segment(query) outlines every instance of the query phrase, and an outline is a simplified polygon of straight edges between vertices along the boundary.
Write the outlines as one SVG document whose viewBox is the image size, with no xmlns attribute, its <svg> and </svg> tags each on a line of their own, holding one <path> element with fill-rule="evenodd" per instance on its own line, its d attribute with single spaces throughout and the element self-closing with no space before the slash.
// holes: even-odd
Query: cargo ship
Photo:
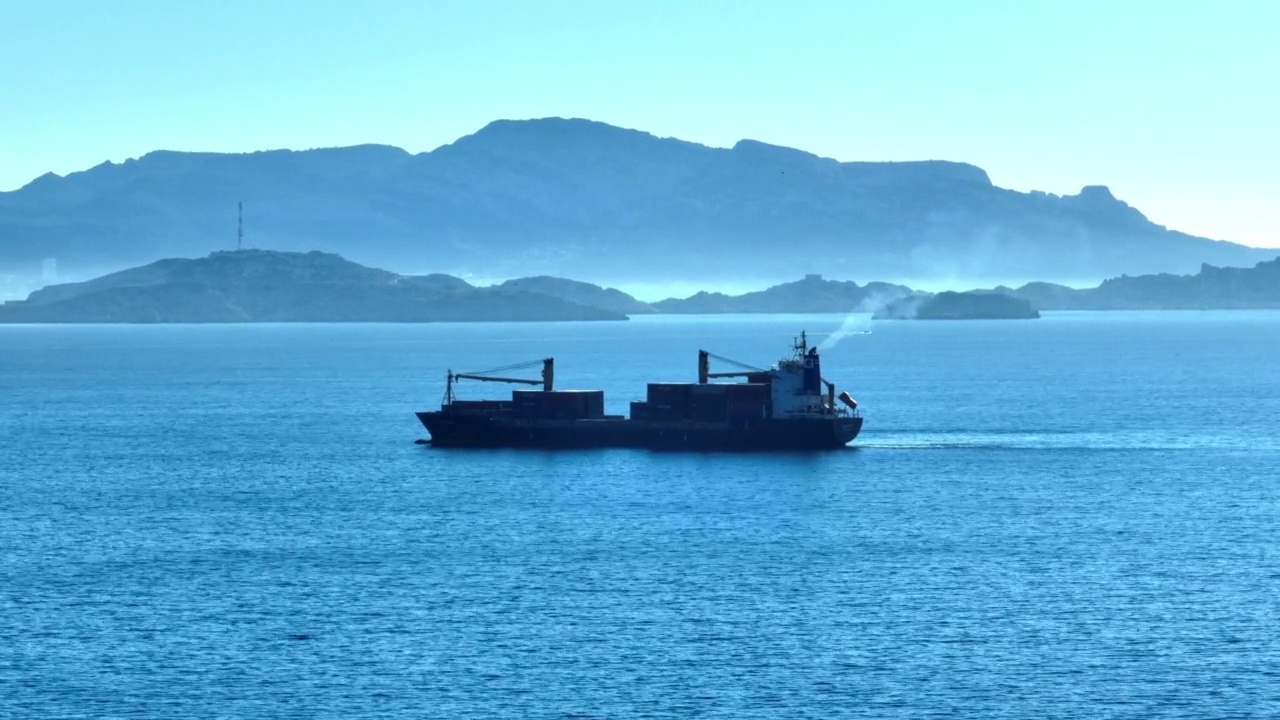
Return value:
<svg viewBox="0 0 1280 720">
<path fill-rule="evenodd" d="M 847 391 L 837 394 L 835 384 L 822 377 L 819 348 L 809 346 L 805 332 L 793 341 L 793 354 L 764 370 L 699 350 L 697 382 L 648 384 L 646 400 L 631 403 L 629 416 L 606 414 L 603 390 L 555 390 L 553 358 L 481 372 L 449 373 L 441 409 L 416 413 L 431 436 L 430 444 L 440 447 L 472 447 L 587 448 L 620 447 L 679 450 L 812 450 L 844 447 L 859 434 L 863 421 L 858 405 Z M 455 385 L 465 380 L 542 386 L 532 390 L 513 390 L 510 400 L 464 400 L 455 398 Z M 507 373 L 542 364 L 540 378 L 510 377 Z M 711 372 L 711 359 L 738 366 L 738 371 Z"/>
</svg>

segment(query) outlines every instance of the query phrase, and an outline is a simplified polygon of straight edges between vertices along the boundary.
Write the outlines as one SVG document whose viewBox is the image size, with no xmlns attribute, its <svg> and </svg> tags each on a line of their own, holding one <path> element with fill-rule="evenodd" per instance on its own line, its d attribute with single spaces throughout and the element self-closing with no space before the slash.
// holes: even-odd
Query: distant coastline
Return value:
<svg viewBox="0 0 1280 720">
<path fill-rule="evenodd" d="M 521 278 L 482 288 L 450 275 L 406 276 L 358 264 L 329 253 L 245 250 L 218 252 L 201 259 L 169 259 L 79 283 L 52 285 L 31 293 L 27 299 L 0 304 L 0 323 L 233 323 L 256 322 L 429 322 L 626 320 L 629 316 L 653 314 L 788 313 L 869 312 L 876 318 L 1033 318 L 1043 310 L 1088 310 L 1263 309 L 1280 308 L 1280 257 L 1245 269 L 1203 266 L 1197 275 L 1155 275 L 1112 278 L 1093 288 L 1077 289 L 1046 283 L 934 294 L 891 283 L 836 281 L 811 273 L 800 280 L 738 295 L 702 292 L 647 304 L 619 290 L 574 280 L 545 276 Z"/>
</svg>

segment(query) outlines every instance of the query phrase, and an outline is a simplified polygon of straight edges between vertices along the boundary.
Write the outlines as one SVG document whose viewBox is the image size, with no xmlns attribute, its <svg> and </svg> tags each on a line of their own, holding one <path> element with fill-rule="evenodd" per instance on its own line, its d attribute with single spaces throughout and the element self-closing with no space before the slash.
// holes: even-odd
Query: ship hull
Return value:
<svg viewBox="0 0 1280 720">
<path fill-rule="evenodd" d="M 677 450 L 718 450 L 733 451 L 834 449 L 844 447 L 858 435 L 862 425 L 862 417 L 838 417 L 791 419 L 756 419 L 738 422 L 644 421 L 618 417 L 568 420 L 517 418 L 500 415 L 468 414 L 433 411 L 416 414 L 431 435 L 433 445 L 440 447 L 604 448 L 619 447 Z"/>
</svg>

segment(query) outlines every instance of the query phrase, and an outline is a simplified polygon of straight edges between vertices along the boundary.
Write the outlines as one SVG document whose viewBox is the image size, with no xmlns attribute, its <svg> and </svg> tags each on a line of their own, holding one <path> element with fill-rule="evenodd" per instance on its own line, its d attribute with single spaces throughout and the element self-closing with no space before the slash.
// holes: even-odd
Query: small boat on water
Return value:
<svg viewBox="0 0 1280 720">
<path fill-rule="evenodd" d="M 846 391 L 837 394 L 835 384 L 822 377 L 819 348 L 809 346 L 805 332 L 793 342 L 793 353 L 767 369 L 755 368 L 700 350 L 697 383 L 648 383 L 646 401 L 630 403 L 630 416 L 606 415 L 603 390 L 554 390 L 554 358 L 481 372 L 448 373 L 444 400 L 439 410 L 418 412 L 417 417 L 431 435 L 431 444 L 440 447 L 488 447 L 575 448 L 624 447 L 681 450 L 808 450 L 842 448 L 857 436 L 864 422 L 856 402 Z M 460 381 L 500 382 L 537 386 L 541 389 L 513 391 L 510 400 L 458 400 L 453 387 Z M 507 373 L 542 365 L 540 378 L 509 377 Z M 742 367 L 732 372 L 710 372 L 712 358 Z M 735 377 L 736 382 L 714 382 Z"/>
</svg>

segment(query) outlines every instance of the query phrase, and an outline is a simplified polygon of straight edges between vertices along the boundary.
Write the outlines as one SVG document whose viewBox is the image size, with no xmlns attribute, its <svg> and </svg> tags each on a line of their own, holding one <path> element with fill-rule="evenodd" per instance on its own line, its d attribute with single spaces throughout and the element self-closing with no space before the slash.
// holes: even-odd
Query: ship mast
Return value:
<svg viewBox="0 0 1280 720">
<path fill-rule="evenodd" d="M 807 340 L 807 332 L 802 330 L 799 338 L 795 339 L 793 347 L 798 356 L 802 357 L 807 354 L 808 349 Z"/>
</svg>

